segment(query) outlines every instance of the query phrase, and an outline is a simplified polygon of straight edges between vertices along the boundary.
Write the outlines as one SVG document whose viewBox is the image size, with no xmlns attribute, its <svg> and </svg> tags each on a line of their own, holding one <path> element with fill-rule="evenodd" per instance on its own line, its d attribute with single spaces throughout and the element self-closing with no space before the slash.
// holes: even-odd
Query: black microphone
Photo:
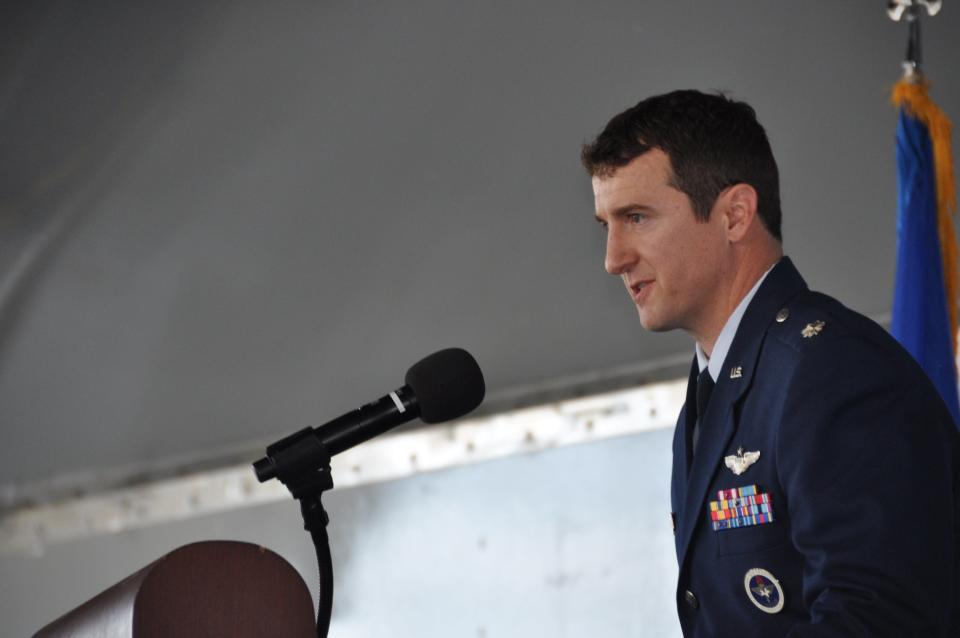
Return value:
<svg viewBox="0 0 960 638">
<path fill-rule="evenodd" d="M 281 475 L 309 472 L 315 468 L 318 458 L 333 456 L 418 416 L 427 423 L 438 423 L 454 419 L 469 413 L 482 402 L 485 392 L 484 376 L 474 358 L 462 348 L 449 348 L 433 353 L 413 365 L 405 374 L 405 385 L 383 397 L 345 414 L 318 428 L 308 427 L 274 443 L 267 448 L 265 457 L 253 463 L 258 481 L 264 482 Z"/>
</svg>

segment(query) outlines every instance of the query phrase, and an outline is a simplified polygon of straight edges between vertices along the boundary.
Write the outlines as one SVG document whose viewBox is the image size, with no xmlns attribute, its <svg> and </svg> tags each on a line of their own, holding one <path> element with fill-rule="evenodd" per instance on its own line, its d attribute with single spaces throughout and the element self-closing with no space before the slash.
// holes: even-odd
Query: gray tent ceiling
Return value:
<svg viewBox="0 0 960 638">
<path fill-rule="evenodd" d="M 905 28 L 886 19 L 881 2 L 530 2 L 456 3 L 422 0 L 414 2 L 138 3 L 21 2 L 4 5 L 0 38 L 0 276 L 0 485 L 93 468 L 145 466 L 169 457 L 199 457 L 328 419 L 398 385 L 407 366 L 431 350 L 458 344 L 474 352 L 485 371 L 494 406 L 551 386 L 572 393 L 592 379 L 638 383 L 644 369 L 681 371 L 692 347 L 685 335 L 644 335 L 620 283 L 602 272 L 602 237 L 593 222 L 591 189 L 578 163 L 578 148 L 615 113 L 649 94 L 684 87 L 725 90 L 754 104 L 768 129 L 783 175 L 786 248 L 812 283 L 867 314 L 882 315 L 890 308 L 895 236 L 894 113 L 887 100 L 905 47 Z M 927 66 L 939 104 L 955 118 L 960 111 L 958 12 L 949 7 L 924 25 Z"/>
</svg>

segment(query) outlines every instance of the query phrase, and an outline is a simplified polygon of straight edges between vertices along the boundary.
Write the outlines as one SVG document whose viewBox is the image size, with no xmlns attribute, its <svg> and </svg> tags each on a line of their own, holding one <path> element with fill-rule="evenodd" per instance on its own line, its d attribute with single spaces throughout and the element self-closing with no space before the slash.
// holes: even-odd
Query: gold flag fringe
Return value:
<svg viewBox="0 0 960 638">
<path fill-rule="evenodd" d="M 938 228 L 943 265 L 945 290 L 954 354 L 957 353 L 957 326 L 958 319 L 957 300 L 958 294 L 957 245 L 952 218 L 957 205 L 951 142 L 952 125 L 948 117 L 933 103 L 928 94 L 928 83 L 924 78 L 919 81 L 900 80 L 894 87 L 892 93 L 893 104 L 924 124 L 929 132 L 934 156 Z"/>
</svg>

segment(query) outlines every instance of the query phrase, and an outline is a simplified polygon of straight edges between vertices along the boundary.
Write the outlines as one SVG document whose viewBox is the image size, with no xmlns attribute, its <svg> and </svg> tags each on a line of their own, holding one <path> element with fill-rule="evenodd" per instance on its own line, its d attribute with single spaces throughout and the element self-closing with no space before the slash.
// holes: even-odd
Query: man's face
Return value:
<svg viewBox="0 0 960 638">
<path fill-rule="evenodd" d="M 638 310 L 642 326 L 652 332 L 681 328 L 697 336 L 717 327 L 710 324 L 723 302 L 727 243 L 724 215 L 714 210 L 707 222 L 698 221 L 686 194 L 669 185 L 671 171 L 669 157 L 660 149 L 653 149 L 616 170 L 611 176 L 593 178 L 597 220 L 607 227 L 605 267 L 608 272 L 621 277 Z"/>
</svg>

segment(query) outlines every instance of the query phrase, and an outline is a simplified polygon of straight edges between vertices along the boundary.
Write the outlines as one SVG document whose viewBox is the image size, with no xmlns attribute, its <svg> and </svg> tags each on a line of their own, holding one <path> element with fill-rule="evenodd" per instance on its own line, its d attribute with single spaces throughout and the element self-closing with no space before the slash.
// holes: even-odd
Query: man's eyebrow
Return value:
<svg viewBox="0 0 960 638">
<path fill-rule="evenodd" d="M 651 207 L 637 203 L 630 203 L 619 207 L 610 212 L 610 218 L 619 218 L 631 213 L 638 211 L 648 211 L 652 210 Z M 605 223 L 607 222 L 595 213 L 594 217 L 597 222 L 601 223 Z"/>
</svg>

